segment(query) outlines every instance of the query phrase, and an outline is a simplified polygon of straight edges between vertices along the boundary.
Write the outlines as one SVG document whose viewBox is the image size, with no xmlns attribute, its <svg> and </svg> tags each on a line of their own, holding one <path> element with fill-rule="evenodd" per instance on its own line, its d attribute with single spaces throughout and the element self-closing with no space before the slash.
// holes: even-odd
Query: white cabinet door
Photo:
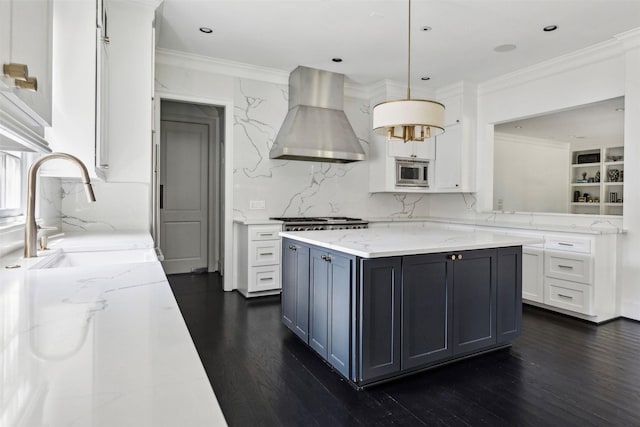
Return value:
<svg viewBox="0 0 640 427">
<path fill-rule="evenodd" d="M 2 77 L 3 86 L 6 90 L 5 95 L 15 104 L 29 115 L 36 122 L 42 126 L 49 126 L 51 122 L 51 113 L 52 107 L 51 98 L 52 90 L 51 85 L 52 33 L 53 22 L 52 15 L 52 2 L 48 0 L 13 0 L 1 2 L 0 10 L 4 27 L 7 16 L 6 12 L 9 8 L 10 30 L 8 41 L 3 33 L 3 40 L 0 44 L 0 54 L 2 54 L 3 64 L 8 62 L 27 65 L 29 77 L 37 78 L 37 90 L 22 89 L 15 87 L 13 79 L 6 77 Z M 10 57 L 6 58 L 7 43 L 9 47 Z"/>
<path fill-rule="evenodd" d="M 543 292 L 544 288 L 543 275 L 543 256 L 544 252 L 542 249 L 530 248 L 523 247 L 522 270 L 522 299 L 542 303 L 544 302 L 544 296 Z"/>
<path fill-rule="evenodd" d="M 433 159 L 435 155 L 435 139 L 432 138 L 425 141 L 411 141 L 405 142 L 401 140 L 392 140 L 387 142 L 388 146 L 388 154 L 390 157 L 424 159 Z"/>
<path fill-rule="evenodd" d="M 11 30 L 11 2 L 7 1 L 0 1 L 0 64 L 5 64 L 10 62 L 10 52 Z"/>
<path fill-rule="evenodd" d="M 453 125 L 462 121 L 462 96 L 454 96 L 449 98 L 445 98 L 439 101 L 440 102 L 445 105 L 445 110 L 444 125 L 447 126 Z"/>
<path fill-rule="evenodd" d="M 439 191 L 461 191 L 462 183 L 462 170 L 461 166 L 462 158 L 462 126 L 458 124 L 453 126 L 447 127 L 444 133 L 436 137 L 435 158 L 435 188 Z"/>
<path fill-rule="evenodd" d="M 413 153 L 413 142 L 405 142 L 401 140 L 394 139 L 387 141 L 388 151 L 388 155 L 392 157 L 407 158 L 411 158 Z"/>
</svg>

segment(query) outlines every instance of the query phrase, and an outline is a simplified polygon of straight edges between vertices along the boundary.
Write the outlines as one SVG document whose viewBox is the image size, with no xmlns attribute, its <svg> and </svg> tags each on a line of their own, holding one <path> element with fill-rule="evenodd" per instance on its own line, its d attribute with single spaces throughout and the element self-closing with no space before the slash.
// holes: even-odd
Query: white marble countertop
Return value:
<svg viewBox="0 0 640 427">
<path fill-rule="evenodd" d="M 258 219 L 252 218 L 254 219 L 240 218 L 234 218 L 234 222 L 246 225 L 278 225 L 283 223 L 282 221 L 278 220 L 274 220 L 266 218 L 267 219 Z"/>
<path fill-rule="evenodd" d="M 0 359 L 2 363 L 0 390 L 0 426 L 125 426 L 218 426 L 226 423 L 160 263 L 152 262 L 68 267 L 64 268 L 3 270 L 0 274 Z M 88 247 L 103 250 L 144 248 L 154 244 L 147 233 L 79 233 L 66 233 L 55 245 L 63 249 Z"/>
<path fill-rule="evenodd" d="M 544 222 L 535 214 L 525 213 L 512 215 L 509 220 L 502 218 L 500 214 L 487 213 L 475 218 L 426 217 L 391 217 L 366 218 L 371 224 L 382 223 L 413 223 L 418 222 L 452 224 L 466 225 L 484 227 L 493 227 L 519 229 L 525 231 L 529 230 L 536 231 L 589 234 L 595 235 L 600 234 L 619 234 L 627 232 L 614 222 L 616 221 L 603 220 L 599 218 L 595 218 L 587 225 L 581 225 L 575 224 L 571 216 L 563 215 L 555 215 L 559 218 L 556 223 Z"/>
<path fill-rule="evenodd" d="M 499 247 L 503 247 L 542 243 L 543 239 L 517 236 L 480 231 L 457 231 L 432 228 L 406 226 L 404 227 L 363 229 L 347 230 L 334 230 L 291 232 L 281 232 L 280 236 L 361 257 L 371 258 L 456 251 Z"/>
</svg>

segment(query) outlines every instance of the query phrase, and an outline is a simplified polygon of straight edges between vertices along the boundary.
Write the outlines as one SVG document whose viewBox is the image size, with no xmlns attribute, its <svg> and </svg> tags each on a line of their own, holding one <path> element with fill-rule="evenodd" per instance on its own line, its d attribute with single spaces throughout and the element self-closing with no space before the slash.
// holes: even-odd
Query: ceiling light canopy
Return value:
<svg viewBox="0 0 640 427">
<path fill-rule="evenodd" d="M 444 105 L 435 101 L 427 100 L 411 99 L 410 85 L 411 79 L 411 0 L 408 0 L 408 55 L 407 78 L 407 98 L 403 100 L 389 101 L 381 103 L 373 107 L 373 131 L 378 134 L 386 135 L 388 139 L 400 139 L 404 141 L 423 141 L 444 132 Z"/>
</svg>

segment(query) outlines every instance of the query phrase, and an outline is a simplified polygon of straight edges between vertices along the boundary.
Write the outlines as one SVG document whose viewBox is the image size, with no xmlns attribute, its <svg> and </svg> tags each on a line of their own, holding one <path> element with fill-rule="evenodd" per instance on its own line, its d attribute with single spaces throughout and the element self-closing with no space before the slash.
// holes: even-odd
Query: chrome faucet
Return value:
<svg viewBox="0 0 640 427">
<path fill-rule="evenodd" d="M 24 253 L 25 258 L 37 257 L 37 226 L 35 220 L 36 179 L 38 170 L 43 163 L 53 159 L 65 159 L 77 165 L 80 169 L 87 198 L 89 202 L 95 202 L 95 196 L 90 181 L 89 174 L 85 165 L 76 157 L 66 153 L 62 153 L 58 152 L 49 154 L 40 158 L 33 163 L 29 170 L 27 186 L 28 186 L 26 219 L 25 230 Z"/>
</svg>

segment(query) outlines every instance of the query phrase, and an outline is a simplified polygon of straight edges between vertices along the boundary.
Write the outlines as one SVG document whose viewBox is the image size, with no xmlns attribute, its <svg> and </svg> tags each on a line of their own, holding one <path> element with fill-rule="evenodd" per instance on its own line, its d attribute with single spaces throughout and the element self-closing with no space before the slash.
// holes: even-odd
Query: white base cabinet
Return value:
<svg viewBox="0 0 640 427">
<path fill-rule="evenodd" d="M 544 272 L 543 268 L 544 264 L 544 250 L 541 248 L 523 246 L 522 265 L 523 274 L 522 281 L 522 296 L 523 300 L 528 300 L 540 303 L 544 303 L 544 285 L 543 278 Z"/>
<path fill-rule="evenodd" d="M 281 290 L 281 239 L 279 235 L 281 224 L 255 225 L 237 224 L 237 242 L 238 246 L 237 257 L 237 290 L 247 298 L 251 297 L 278 294 Z"/>
</svg>

